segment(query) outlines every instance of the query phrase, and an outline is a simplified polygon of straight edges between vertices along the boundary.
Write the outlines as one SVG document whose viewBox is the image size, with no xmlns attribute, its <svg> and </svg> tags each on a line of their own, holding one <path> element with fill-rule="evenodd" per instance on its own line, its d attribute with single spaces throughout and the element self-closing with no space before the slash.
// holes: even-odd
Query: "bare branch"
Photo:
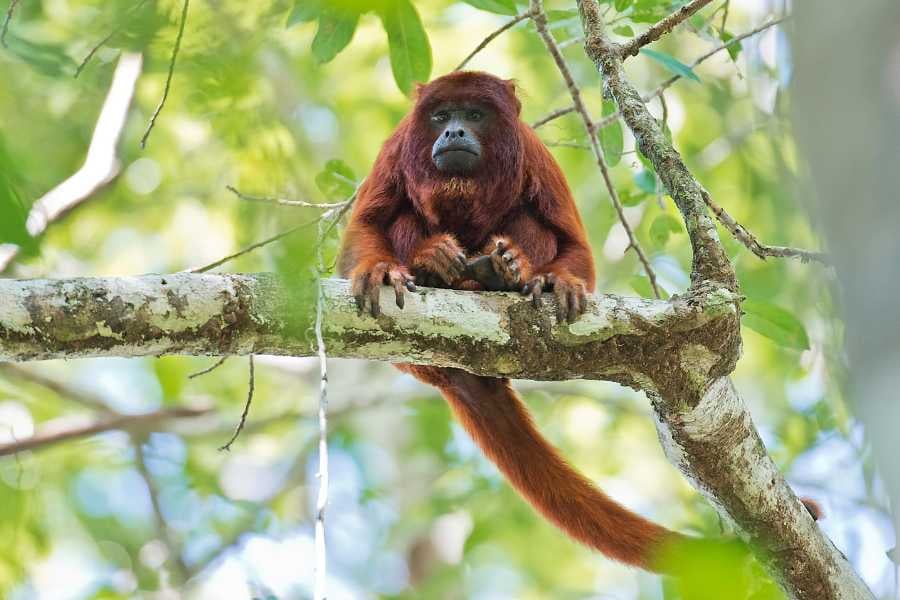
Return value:
<svg viewBox="0 0 900 600">
<path fill-rule="evenodd" d="M 177 57 L 180 47 L 184 32 L 189 4 L 189 0 L 184 0 L 183 2 L 179 27 L 173 48 L 168 69 L 162 97 L 154 112 L 140 141 L 140 147 L 145 149 L 148 138 L 154 127 L 158 117 L 165 105 L 170 89 L 175 67 Z"/>
<path fill-rule="evenodd" d="M 760 243 L 756 237 L 748 229 L 738 222 L 720 206 L 713 201 L 707 190 L 702 189 L 703 199 L 718 219 L 729 231 L 732 235 L 758 257 L 764 260 L 769 257 L 784 258 L 796 258 L 805 263 L 812 261 L 828 264 L 827 256 L 825 253 L 789 247 L 764 245 Z"/>
<path fill-rule="evenodd" d="M 558 118 L 576 111 L 575 105 L 570 106 L 555 110 L 544 117 L 536 121 L 532 124 L 532 128 L 536 129 Z"/>
<path fill-rule="evenodd" d="M 637 55 L 641 48 L 660 39 L 664 35 L 670 32 L 681 23 L 685 20 L 710 3 L 713 0 L 693 0 L 677 11 L 664 18 L 652 26 L 645 32 L 636 37 L 629 42 L 621 46 L 620 52 L 623 59 L 628 57 Z"/>
<path fill-rule="evenodd" d="M 28 438 L 21 439 L 10 443 L 0 444 L 0 456 L 12 455 L 19 452 L 40 450 L 59 443 L 72 440 L 91 436 L 113 430 L 152 430 L 173 419 L 194 418 L 209 414 L 213 409 L 208 407 L 202 408 L 180 407 L 182 408 L 168 408 L 148 413 L 133 415 L 114 415 L 89 424 L 59 429 L 48 427 Z"/>
<path fill-rule="evenodd" d="M 491 33 L 482 40 L 470 54 L 466 56 L 454 70 L 455 71 L 461 70 L 482 50 L 496 38 L 500 35 L 520 22 L 532 16 L 531 11 L 527 11 L 517 15 L 508 21 L 499 28 Z"/>
<path fill-rule="evenodd" d="M 748 38 L 758 34 L 789 19 L 789 16 L 772 20 L 750 31 L 735 37 L 705 53 L 696 59 L 688 66 L 693 69 L 718 53 Z M 665 92 L 673 84 L 683 78 L 679 75 L 674 75 L 662 83 L 653 91 L 642 96 L 643 102 L 648 102 Z M 570 106 L 552 112 L 535 122 L 534 127 L 540 127 L 560 117 L 575 111 L 575 106 Z M 594 126 L 599 130 L 622 118 L 621 112 L 616 112 L 596 122 Z"/>
<path fill-rule="evenodd" d="M 188 269 L 187 272 L 192 273 L 205 273 L 237 258 L 282 239 L 300 230 L 310 226 L 319 221 L 319 217 L 315 219 L 290 228 L 263 240 L 250 245 L 234 253 L 217 260 L 204 266 Z"/>
<path fill-rule="evenodd" d="M 232 445 L 236 440 L 242 431 L 245 425 L 253 399 L 255 387 L 255 379 L 254 356 L 252 353 L 249 357 L 248 390 L 248 395 L 238 424 L 229 440 L 223 445 L 219 447 L 219 451 L 230 451 Z"/>
<path fill-rule="evenodd" d="M 653 291 L 656 298 L 662 297 L 657 284 L 656 275 L 624 214 L 624 209 L 612 180 L 593 122 L 581 97 L 581 93 L 554 39 L 547 28 L 547 19 L 543 9 L 541 0 L 531 0 L 531 11 L 534 15 L 533 20 L 539 33 L 565 81 L 573 101 L 574 109 L 581 117 L 593 152 L 612 203 L 629 240 L 629 248 L 634 250 L 638 257 L 650 282 Z"/>
<path fill-rule="evenodd" d="M 229 357 L 228 355 L 224 355 L 211 365 L 199 371 L 192 373 L 188 375 L 188 379 L 193 379 L 207 374 L 215 370 L 221 366 Z"/>
<path fill-rule="evenodd" d="M 120 171 L 117 149 L 132 101 L 136 83 L 142 68 L 142 54 L 126 52 L 119 57 L 110 86 L 97 119 L 84 162 L 78 170 L 34 202 L 27 217 L 26 228 L 31 236 L 36 237 L 45 231 L 50 224 L 61 218 L 86 201 L 95 196 L 97 192 L 113 181 Z M 4 271 L 19 253 L 18 246 L 6 245 L 0 251 L 0 272 Z"/>
<path fill-rule="evenodd" d="M 315 203 L 298 200 L 293 200 L 275 197 L 268 197 L 252 196 L 241 192 L 232 186 L 228 185 L 225 187 L 239 198 L 246 201 L 273 204 L 285 206 L 301 207 L 318 208 L 322 209 L 341 208 L 350 201 L 344 201 L 336 203 Z"/>
</svg>

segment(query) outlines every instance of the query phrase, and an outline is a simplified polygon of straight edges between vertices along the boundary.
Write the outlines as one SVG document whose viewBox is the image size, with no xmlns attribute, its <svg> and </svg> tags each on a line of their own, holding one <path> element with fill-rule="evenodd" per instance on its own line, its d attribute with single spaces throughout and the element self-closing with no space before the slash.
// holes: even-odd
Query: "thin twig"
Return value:
<svg viewBox="0 0 900 600">
<path fill-rule="evenodd" d="M 181 18 L 178 31 L 171 56 L 162 97 L 149 122 L 146 130 L 140 140 L 140 148 L 145 148 L 147 140 L 154 127 L 155 123 L 165 104 L 169 93 L 175 68 L 176 60 L 180 47 L 184 32 L 189 4 L 190 0 L 184 0 L 181 14 Z"/>
<path fill-rule="evenodd" d="M 187 272 L 194 273 L 202 273 L 207 272 L 239 257 L 265 246 L 275 242 L 317 222 L 319 219 L 317 219 L 292 227 L 268 238 L 250 245 L 230 255 L 224 257 L 206 265 L 187 270 Z"/>
<path fill-rule="evenodd" d="M 84 425 L 53 431 L 38 432 L 27 438 L 23 438 L 11 443 L 0 444 L 0 456 L 10 455 L 26 451 L 32 451 L 46 448 L 59 443 L 91 436 L 113 430 L 142 430 L 154 427 L 163 422 L 174 419 L 199 417 L 210 413 L 214 409 L 208 408 L 181 407 L 164 409 L 149 413 L 124 415 L 118 414 Z"/>
<path fill-rule="evenodd" d="M 249 354 L 248 395 L 239 422 L 234 432 L 231 437 L 223 446 L 219 447 L 219 451 L 230 451 L 232 445 L 236 440 L 244 428 L 252 402 L 255 388 L 255 379 L 254 354 Z"/>
<path fill-rule="evenodd" d="M 231 185 L 225 185 L 227 189 L 241 199 L 246 201 L 264 203 L 275 204 L 284 206 L 305 207 L 327 209 L 341 207 L 346 204 L 347 200 L 337 203 L 315 203 L 298 200 L 292 200 L 275 197 L 252 196 L 239 191 Z"/>
<path fill-rule="evenodd" d="M 758 257 L 764 260 L 769 257 L 784 258 L 795 258 L 804 263 L 812 261 L 828 264 L 828 259 L 825 253 L 790 247 L 763 245 L 748 229 L 738 222 L 720 206 L 713 201 L 707 190 L 701 188 L 701 194 L 704 201 L 717 218 L 734 237 Z"/>
<path fill-rule="evenodd" d="M 730 0 L 725 0 L 723 6 L 723 13 L 719 30 L 720 32 L 720 36 L 724 34 L 726 30 L 726 27 L 729 15 L 730 5 Z"/>
<path fill-rule="evenodd" d="M 582 99 L 580 90 L 575 81 L 554 39 L 547 28 L 547 19 L 542 7 L 541 0 L 531 0 L 531 11 L 535 14 L 532 18 L 539 33 L 565 81 L 571 95 L 576 112 L 581 116 L 593 152 L 611 200 L 620 221 L 629 239 L 628 247 L 634 250 L 643 266 L 656 298 L 661 298 L 656 279 L 656 275 L 624 214 L 624 209 L 612 180 L 593 122 Z"/>
<path fill-rule="evenodd" d="M 229 357 L 229 355 L 224 355 L 219 358 L 215 363 L 208 367 L 201 370 L 188 375 L 188 379 L 193 379 L 207 374 L 215 370 L 221 366 Z"/>
<path fill-rule="evenodd" d="M 786 16 L 774 19 L 752 30 L 733 38 L 702 55 L 688 66 L 692 69 L 696 67 L 718 53 L 748 38 L 756 35 L 774 26 L 781 24 L 791 17 Z M 653 91 L 642 96 L 643 102 L 648 102 L 657 97 L 683 77 L 680 75 L 674 75 L 662 83 Z M 556 110 L 537 121 L 535 126 L 540 126 L 576 110 L 573 105 L 565 108 Z M 621 112 L 617 111 L 595 123 L 594 127 L 599 130 L 613 123 L 621 118 Z"/>
<path fill-rule="evenodd" d="M 623 59 L 637 55 L 641 48 L 660 39 L 664 35 L 670 32 L 681 23 L 711 2 L 713 0 L 693 0 L 677 11 L 664 18 L 652 26 L 646 31 L 620 47 L 620 54 Z"/>
<path fill-rule="evenodd" d="M 145 4 L 147 0 L 140 0 L 137 4 L 130 8 L 120 24 L 116 27 L 98 43 L 92 47 L 88 54 L 84 58 L 75 71 L 74 78 L 78 78 L 80 74 L 96 53 L 101 48 L 111 39 L 123 29 L 131 15 L 137 11 Z"/>
<path fill-rule="evenodd" d="M 0 41 L 4 48 L 8 47 L 6 41 L 6 36 L 8 31 L 8 27 L 10 22 L 12 18 L 16 7 L 20 0 L 10 0 L 9 4 L 4 21 L 2 27 L 2 32 L 0 32 Z"/>
<path fill-rule="evenodd" d="M 455 71 L 461 70 L 482 50 L 497 37 L 520 22 L 532 16 L 532 11 L 527 11 L 517 15 L 483 39 L 470 54 L 466 56 L 454 70 Z"/>
<path fill-rule="evenodd" d="M 536 121 L 532 124 L 532 128 L 536 129 L 555 119 L 576 111 L 575 106 L 568 106 L 554 111 L 542 118 Z"/>
</svg>

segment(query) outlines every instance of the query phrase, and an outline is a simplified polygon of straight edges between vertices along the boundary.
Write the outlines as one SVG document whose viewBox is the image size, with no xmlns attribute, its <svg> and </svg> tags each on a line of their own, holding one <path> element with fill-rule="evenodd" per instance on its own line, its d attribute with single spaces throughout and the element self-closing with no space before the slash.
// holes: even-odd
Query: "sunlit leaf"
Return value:
<svg viewBox="0 0 900 600">
<path fill-rule="evenodd" d="M 627 9 L 633 4 L 633 0 L 614 0 L 614 7 L 616 11 L 621 12 L 625 11 Z"/>
<path fill-rule="evenodd" d="M 662 52 L 646 48 L 642 48 L 639 52 L 655 60 L 665 68 L 672 73 L 695 81 L 700 82 L 699 78 L 689 66 L 679 61 L 670 55 Z"/>
<path fill-rule="evenodd" d="M 617 27 L 613 28 L 613 32 L 621 36 L 628 37 L 634 37 L 635 34 L 633 28 L 627 25 L 622 25 Z"/>
<path fill-rule="evenodd" d="M 733 61 L 736 61 L 743 48 L 743 47 L 741 42 L 728 43 L 736 37 L 728 31 L 726 30 L 720 33 L 720 38 L 723 43 L 728 44 L 726 50 Z"/>
<path fill-rule="evenodd" d="M 381 13 L 383 24 L 388 36 L 392 71 L 398 87 L 405 94 L 410 94 L 414 83 L 427 81 L 430 75 L 432 66 L 432 55 L 428 38 L 416 9 L 408 0 L 393 0 Z"/>
<path fill-rule="evenodd" d="M 289 14 L 286 23 L 286 27 L 291 27 L 300 23 L 312 21 L 319 17 L 321 10 L 320 0 L 298 0 Z"/>
<path fill-rule="evenodd" d="M 499 14 L 508 15 L 513 15 L 517 14 L 517 10 L 515 4 L 512 0 L 462 0 L 472 6 L 479 9 Z"/>
<path fill-rule="evenodd" d="M 331 200 L 341 200 L 346 199 L 354 192 L 356 185 L 356 177 L 353 171 L 346 163 L 338 159 L 332 159 L 327 161 L 322 171 L 316 175 L 315 181 L 318 188 Z"/>
<path fill-rule="evenodd" d="M 649 233 L 650 237 L 654 244 L 660 247 L 664 247 L 668 241 L 671 233 L 679 233 L 683 231 L 683 226 L 680 220 L 669 214 L 665 213 L 657 216 L 650 225 Z"/>
<path fill-rule="evenodd" d="M 809 339 L 804 325 L 798 318 L 788 311 L 778 306 L 767 302 L 747 299 L 741 305 L 745 314 L 742 319 L 742 324 L 784 347 L 802 350 L 809 349 Z"/>
<path fill-rule="evenodd" d="M 340 10 L 327 10 L 320 15 L 318 29 L 311 48 L 313 53 L 322 64 L 330 61 L 351 42 L 360 16 L 356 13 Z"/>
</svg>

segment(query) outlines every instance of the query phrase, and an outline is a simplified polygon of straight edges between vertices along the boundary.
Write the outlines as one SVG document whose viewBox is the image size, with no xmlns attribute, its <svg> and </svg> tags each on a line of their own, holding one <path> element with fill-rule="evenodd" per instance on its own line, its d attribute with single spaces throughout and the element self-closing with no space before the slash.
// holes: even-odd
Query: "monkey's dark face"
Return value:
<svg viewBox="0 0 900 600">
<path fill-rule="evenodd" d="M 493 115 L 490 110 L 482 106 L 459 104 L 442 104 L 432 111 L 429 118 L 431 128 L 435 135 L 435 141 L 432 147 L 432 161 L 440 172 L 449 176 L 455 176 L 471 174 L 481 162 L 483 155 L 483 146 L 481 142 L 485 135 Z"/>
</svg>

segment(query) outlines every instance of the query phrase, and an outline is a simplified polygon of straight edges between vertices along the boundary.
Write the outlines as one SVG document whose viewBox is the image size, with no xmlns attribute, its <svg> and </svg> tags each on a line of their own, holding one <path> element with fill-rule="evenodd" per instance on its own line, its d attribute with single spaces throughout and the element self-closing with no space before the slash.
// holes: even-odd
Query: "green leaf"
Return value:
<svg viewBox="0 0 900 600">
<path fill-rule="evenodd" d="M 550 23 L 555 23 L 560 21 L 564 21 L 580 19 L 579 13 L 577 9 L 558 9 L 554 10 L 549 10 L 545 12 Z"/>
<path fill-rule="evenodd" d="M 644 192 L 648 194 L 656 194 L 657 190 L 656 177 L 653 171 L 648 169 L 645 169 L 634 176 L 634 183 Z"/>
<path fill-rule="evenodd" d="M 629 8 L 633 4 L 633 0 L 614 0 L 614 7 L 617 12 L 623 12 Z"/>
<path fill-rule="evenodd" d="M 513 0 L 462 0 L 466 3 L 476 8 L 497 14 L 510 15 L 516 15 L 518 11 Z"/>
<path fill-rule="evenodd" d="M 809 348 L 809 339 L 803 323 L 789 311 L 767 302 L 747 299 L 742 304 L 742 308 L 745 314 L 742 319 L 742 324 L 784 347 L 800 350 L 805 350 Z"/>
<path fill-rule="evenodd" d="M 736 42 L 728 45 L 726 49 L 733 61 L 736 61 L 742 50 L 742 42 Z M 721 32 L 720 37 L 721 41 L 725 44 L 727 44 L 736 37 L 726 30 Z"/>
<path fill-rule="evenodd" d="M 613 28 L 613 32 L 621 36 L 626 37 L 634 37 L 635 34 L 633 28 L 627 25 L 624 25 Z"/>
<path fill-rule="evenodd" d="M 629 284 L 634 291 L 644 298 L 655 298 L 649 278 L 644 275 L 635 275 L 629 279 Z M 668 299 L 669 295 L 663 288 L 657 285 L 662 299 Z"/>
<path fill-rule="evenodd" d="M 319 23 L 317 32 L 312 44 L 312 52 L 320 63 L 326 63 L 330 61 L 351 42 L 358 22 L 359 14 L 345 11 L 333 10 L 324 11 L 319 17 Z"/>
<path fill-rule="evenodd" d="M 642 203 L 649 195 L 643 193 L 639 194 L 632 193 L 630 190 L 625 190 L 619 193 L 620 202 L 625 206 L 630 207 L 636 206 Z"/>
<path fill-rule="evenodd" d="M 343 161 L 339 159 L 331 159 L 326 162 L 322 171 L 316 175 L 315 180 L 317 186 L 323 193 L 327 197 L 331 200 L 340 200 L 347 199 L 354 191 L 356 187 L 356 177 L 352 169 Z"/>
<path fill-rule="evenodd" d="M 621 121 L 617 120 L 608 126 L 601 128 L 599 132 L 600 144 L 607 162 L 610 167 L 615 166 L 620 163 L 622 156 L 624 141 Z M 615 113 L 617 109 L 616 103 L 611 100 L 604 100 L 602 108 L 602 116 L 606 117 Z"/>
<path fill-rule="evenodd" d="M 309 22 L 317 19 L 322 11 L 320 0 L 297 0 L 293 8 L 289 14 L 285 26 L 289 28 L 300 23 Z"/>
<path fill-rule="evenodd" d="M 428 38 L 416 9 L 409 0 L 394 0 L 387 5 L 381 13 L 381 18 L 388 37 L 393 75 L 400 90 L 405 94 L 409 95 L 412 89 L 413 83 L 427 81 L 430 75 L 432 66 L 432 55 Z"/>
<path fill-rule="evenodd" d="M 653 50 L 644 47 L 640 52 L 660 63 L 663 67 L 674 74 L 690 79 L 697 82 L 701 82 L 699 78 L 689 66 L 679 61 L 672 56 L 663 52 Z"/>
<path fill-rule="evenodd" d="M 5 147 L 2 139 L 0 139 L 0 244 L 11 243 L 20 246 L 21 250 L 31 253 L 36 249 L 36 243 L 26 229 L 26 222 L 28 211 L 17 190 L 17 169 Z"/>
<path fill-rule="evenodd" d="M 683 227 L 680 221 L 673 216 L 668 214 L 661 214 L 655 218 L 650 227 L 649 234 L 652 241 L 659 247 L 664 247 L 668 241 L 671 233 L 679 233 L 683 231 Z"/>
</svg>

